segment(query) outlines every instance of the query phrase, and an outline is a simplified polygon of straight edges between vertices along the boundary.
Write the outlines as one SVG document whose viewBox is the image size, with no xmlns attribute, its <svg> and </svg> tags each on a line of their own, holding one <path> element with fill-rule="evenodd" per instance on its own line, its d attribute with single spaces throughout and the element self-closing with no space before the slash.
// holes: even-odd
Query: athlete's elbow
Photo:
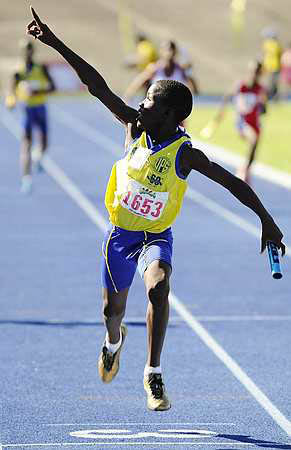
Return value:
<svg viewBox="0 0 291 450">
<path fill-rule="evenodd" d="M 228 185 L 227 187 L 230 192 L 237 197 L 241 195 L 246 194 L 247 195 L 251 189 L 249 185 L 247 183 L 236 176 L 232 175 L 229 179 L 228 181 Z"/>
<path fill-rule="evenodd" d="M 87 87 L 90 94 L 96 97 L 98 97 L 98 90 L 94 84 L 88 83 L 87 83 L 83 81 L 83 82 Z"/>
</svg>

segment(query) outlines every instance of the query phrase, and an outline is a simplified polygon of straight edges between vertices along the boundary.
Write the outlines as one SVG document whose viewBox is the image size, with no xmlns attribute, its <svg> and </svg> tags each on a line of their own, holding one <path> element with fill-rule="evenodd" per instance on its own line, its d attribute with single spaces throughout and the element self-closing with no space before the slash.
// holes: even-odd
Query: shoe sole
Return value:
<svg viewBox="0 0 291 450">
<path fill-rule="evenodd" d="M 170 409 L 171 409 L 171 403 L 168 407 L 164 408 L 157 407 L 155 408 L 151 408 L 148 404 L 147 407 L 148 409 L 152 411 L 166 411 Z"/>
</svg>

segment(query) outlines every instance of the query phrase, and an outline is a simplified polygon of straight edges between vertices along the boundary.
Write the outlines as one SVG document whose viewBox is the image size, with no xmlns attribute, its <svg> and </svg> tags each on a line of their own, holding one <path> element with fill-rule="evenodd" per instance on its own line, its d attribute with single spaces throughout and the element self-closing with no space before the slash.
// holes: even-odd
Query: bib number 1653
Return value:
<svg viewBox="0 0 291 450">
<path fill-rule="evenodd" d="M 156 220 L 161 214 L 165 206 L 164 202 L 157 199 L 152 199 L 148 196 L 137 193 L 133 193 L 129 191 L 122 199 L 122 205 L 133 213 L 137 215 L 142 216 L 147 219 L 152 220 Z"/>
</svg>

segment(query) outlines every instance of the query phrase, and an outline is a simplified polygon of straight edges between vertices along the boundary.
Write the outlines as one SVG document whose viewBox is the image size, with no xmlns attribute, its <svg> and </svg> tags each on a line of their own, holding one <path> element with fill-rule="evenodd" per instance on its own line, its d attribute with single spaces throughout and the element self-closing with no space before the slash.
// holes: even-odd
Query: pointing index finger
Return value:
<svg viewBox="0 0 291 450">
<path fill-rule="evenodd" d="M 34 18 L 38 25 L 42 25 L 42 22 L 36 12 L 32 6 L 30 6 L 31 11 L 32 15 Z"/>
</svg>

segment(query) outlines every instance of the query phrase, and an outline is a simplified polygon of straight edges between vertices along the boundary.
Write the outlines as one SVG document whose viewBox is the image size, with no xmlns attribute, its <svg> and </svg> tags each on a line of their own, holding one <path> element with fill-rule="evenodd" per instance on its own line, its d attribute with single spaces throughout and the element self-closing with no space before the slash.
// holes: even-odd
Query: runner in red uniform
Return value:
<svg viewBox="0 0 291 450">
<path fill-rule="evenodd" d="M 249 153 L 246 164 L 239 169 L 237 176 L 249 183 L 250 179 L 250 168 L 255 158 L 256 151 L 259 141 L 261 132 L 260 115 L 266 112 L 266 105 L 267 97 L 265 89 L 260 83 L 260 78 L 262 74 L 262 63 L 257 61 L 255 62 L 251 62 L 249 66 L 249 75 L 246 80 L 239 83 L 230 95 L 225 96 L 221 107 L 217 117 L 217 121 L 222 120 L 225 105 L 232 99 L 237 113 L 237 118 L 236 125 L 241 137 L 247 140 L 249 147 Z"/>
</svg>

